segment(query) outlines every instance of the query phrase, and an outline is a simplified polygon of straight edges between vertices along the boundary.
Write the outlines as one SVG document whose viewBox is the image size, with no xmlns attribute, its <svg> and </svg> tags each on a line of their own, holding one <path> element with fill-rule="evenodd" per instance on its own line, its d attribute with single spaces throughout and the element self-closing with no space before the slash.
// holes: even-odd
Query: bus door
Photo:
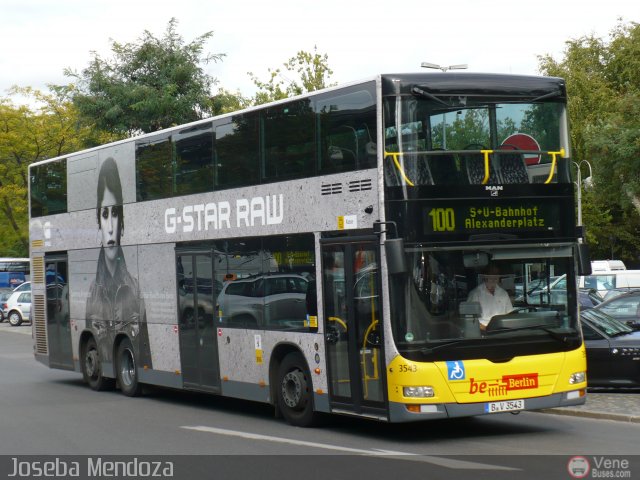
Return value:
<svg viewBox="0 0 640 480">
<path fill-rule="evenodd" d="M 47 331 L 49 350 L 49 361 L 51 367 L 66 369 L 74 369 L 72 346 L 69 303 L 68 268 L 67 255 L 46 255 L 45 260 L 46 305 L 47 321 Z"/>
<path fill-rule="evenodd" d="M 342 410 L 359 414 L 370 414 L 378 416 L 385 405 L 384 366 L 380 303 L 378 238 L 360 237 L 360 240 L 328 239 L 322 242 L 322 252 L 324 319 L 325 342 L 328 360 L 328 379 L 332 410 L 337 411 Z"/>
<path fill-rule="evenodd" d="M 211 250 L 194 252 L 177 252 L 178 317 L 181 365 L 184 387 L 189 388 L 214 392 L 219 392 L 220 382 L 218 353 L 215 326 L 215 305 L 219 291 L 213 273 Z"/>
</svg>

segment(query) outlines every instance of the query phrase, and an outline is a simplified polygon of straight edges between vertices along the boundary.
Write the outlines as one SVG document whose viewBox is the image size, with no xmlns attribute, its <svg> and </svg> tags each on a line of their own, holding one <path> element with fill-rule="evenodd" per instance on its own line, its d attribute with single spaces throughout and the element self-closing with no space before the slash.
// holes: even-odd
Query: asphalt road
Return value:
<svg viewBox="0 0 640 480">
<path fill-rule="evenodd" d="M 30 326 L 12 328 L 0 323 L 0 479 L 10 474 L 14 462 L 29 462 L 60 457 L 64 462 L 82 455 L 79 465 L 96 456 L 127 455 L 127 459 L 151 455 L 160 461 L 175 462 L 174 478 L 278 478 L 299 472 L 310 478 L 345 478 L 357 475 L 378 478 L 397 476 L 401 470 L 405 478 L 435 478 L 532 478 L 568 478 L 567 465 L 575 455 L 583 456 L 595 466 L 601 458 L 631 461 L 629 469 L 640 477 L 639 423 L 529 412 L 399 425 L 391 425 L 340 417 L 330 417 L 322 428 L 310 429 L 294 428 L 275 418 L 269 406 L 198 394 L 157 389 L 140 398 L 128 398 L 117 392 L 94 392 L 84 385 L 78 373 L 47 369 L 33 359 Z"/>
</svg>

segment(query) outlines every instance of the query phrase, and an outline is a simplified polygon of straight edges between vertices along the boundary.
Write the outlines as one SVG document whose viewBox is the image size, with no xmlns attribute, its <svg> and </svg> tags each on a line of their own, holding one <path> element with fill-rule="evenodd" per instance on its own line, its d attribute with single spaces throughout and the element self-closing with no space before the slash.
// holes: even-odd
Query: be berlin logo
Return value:
<svg viewBox="0 0 640 480">
<path fill-rule="evenodd" d="M 135 457 L 124 460 L 115 460 L 98 457 L 87 457 L 84 462 L 67 460 L 57 457 L 44 460 L 22 460 L 17 457 L 11 457 L 10 472 L 7 476 L 16 478 L 61 477 L 65 478 L 72 477 L 120 478 L 132 477 L 151 478 L 174 477 L 174 466 L 172 461 L 153 461 L 141 460 Z"/>
</svg>

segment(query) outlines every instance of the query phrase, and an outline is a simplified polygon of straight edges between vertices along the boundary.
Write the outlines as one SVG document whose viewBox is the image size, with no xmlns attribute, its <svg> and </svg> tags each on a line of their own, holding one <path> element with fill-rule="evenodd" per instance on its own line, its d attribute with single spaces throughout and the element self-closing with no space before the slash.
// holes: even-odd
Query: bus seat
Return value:
<svg viewBox="0 0 640 480">
<path fill-rule="evenodd" d="M 473 153 L 469 152 L 462 155 L 463 161 L 470 185 L 481 185 L 485 176 L 484 155 L 480 153 Z M 489 179 L 487 183 L 495 185 L 496 184 L 502 183 L 491 161 L 490 161 L 489 166 L 490 172 Z"/>
<path fill-rule="evenodd" d="M 525 161 L 523 155 L 514 151 L 513 153 L 503 154 L 499 154 L 498 156 L 500 168 L 500 174 L 504 184 L 529 183 L 529 178 Z M 500 150 L 508 149 L 513 150 L 519 150 L 515 146 L 504 144 L 499 147 Z"/>
<path fill-rule="evenodd" d="M 405 167 L 408 171 L 408 175 L 415 185 L 433 185 L 434 183 L 433 177 L 430 168 L 428 156 L 419 155 L 418 156 L 406 157 L 412 159 L 409 165 L 405 162 Z"/>
</svg>

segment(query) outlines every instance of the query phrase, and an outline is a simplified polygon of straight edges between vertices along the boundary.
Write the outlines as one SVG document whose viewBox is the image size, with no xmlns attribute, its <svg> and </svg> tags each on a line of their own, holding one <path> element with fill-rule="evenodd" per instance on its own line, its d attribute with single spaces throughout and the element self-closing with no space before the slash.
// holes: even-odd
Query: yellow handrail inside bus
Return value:
<svg viewBox="0 0 640 480">
<path fill-rule="evenodd" d="M 481 183 L 484 185 L 487 184 L 488 181 L 490 177 L 490 166 L 489 164 L 490 160 L 489 155 L 493 153 L 495 151 L 491 150 L 481 150 L 481 154 L 482 152 L 484 156 L 484 167 L 485 175 Z"/>
<path fill-rule="evenodd" d="M 562 148 L 558 151 L 551 151 L 547 152 L 552 156 L 552 161 L 550 171 L 550 173 L 548 177 L 544 183 L 546 184 L 550 183 L 554 175 L 557 161 L 557 155 L 559 155 L 564 158 L 565 154 L 565 152 L 564 148 Z"/>
<path fill-rule="evenodd" d="M 378 380 L 378 359 L 379 349 L 373 349 L 372 357 L 373 377 L 368 374 L 366 362 L 367 354 L 367 336 L 378 326 L 378 320 L 373 320 L 368 327 L 364 334 L 363 344 L 361 349 L 362 359 L 361 361 L 363 378 L 363 385 L 364 389 L 363 394 L 364 398 L 368 399 L 368 384 L 369 380 Z"/>
<path fill-rule="evenodd" d="M 412 187 L 416 185 L 406 176 L 406 175 L 403 168 L 398 160 L 398 157 L 402 154 L 399 152 L 392 152 L 394 153 L 385 152 L 385 159 L 387 156 L 391 156 L 396 167 L 396 168 L 400 173 L 405 182 Z"/>
<path fill-rule="evenodd" d="M 347 329 L 347 324 L 341 319 L 339 317 L 335 317 L 331 316 L 333 317 L 328 317 L 328 320 L 331 321 L 335 322 L 341 325 L 346 333 Z"/>
</svg>

